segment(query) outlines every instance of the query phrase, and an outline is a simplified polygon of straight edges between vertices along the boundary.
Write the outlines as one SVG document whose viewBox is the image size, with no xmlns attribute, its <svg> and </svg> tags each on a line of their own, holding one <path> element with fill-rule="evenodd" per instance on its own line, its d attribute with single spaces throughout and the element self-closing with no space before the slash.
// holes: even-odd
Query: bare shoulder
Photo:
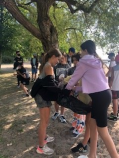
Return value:
<svg viewBox="0 0 119 158">
<path fill-rule="evenodd" d="M 52 66 L 50 65 L 46 65 L 44 69 L 46 75 L 54 75 L 54 71 Z"/>
</svg>

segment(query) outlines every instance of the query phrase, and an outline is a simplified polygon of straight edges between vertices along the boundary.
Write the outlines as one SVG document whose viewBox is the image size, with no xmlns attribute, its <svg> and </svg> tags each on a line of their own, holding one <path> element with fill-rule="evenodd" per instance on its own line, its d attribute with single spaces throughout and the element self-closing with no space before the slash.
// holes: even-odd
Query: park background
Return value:
<svg viewBox="0 0 119 158">
<path fill-rule="evenodd" d="M 16 50 L 20 50 L 21 54 L 25 60 L 25 66 L 29 72 L 31 71 L 29 61 L 29 60 L 35 52 L 40 56 L 42 52 L 45 52 L 54 46 L 59 47 L 61 51 L 65 51 L 67 54 L 70 47 L 74 47 L 78 53 L 80 50 L 80 44 L 87 39 L 93 39 L 98 47 L 97 52 L 102 57 L 107 57 L 106 52 L 113 52 L 116 54 L 119 50 L 118 42 L 119 40 L 119 2 L 115 0 L 64 0 L 60 1 L 56 0 L 7 0 L 0 0 L 0 66 L 3 62 L 0 72 L 0 158 L 72 158 L 77 158 L 79 154 L 73 154 L 70 152 L 70 148 L 82 139 L 83 135 L 80 136 L 77 140 L 71 139 L 71 135 L 69 129 L 71 126 L 71 121 L 73 117 L 71 111 L 66 109 L 65 113 L 68 124 L 61 124 L 57 119 L 55 122 L 51 120 L 48 128 L 48 134 L 55 137 L 55 141 L 48 146 L 54 148 L 55 152 L 52 156 L 42 156 L 37 154 L 35 150 L 38 142 L 38 137 L 37 133 L 39 121 L 39 114 L 34 101 L 33 98 L 24 98 L 21 89 L 18 89 L 16 85 L 16 79 L 13 75 L 13 64 L 8 64 L 13 62 Z M 119 122 L 114 123 L 116 124 L 108 122 L 109 131 L 119 153 Z M 100 137 L 98 142 L 99 146 L 97 152 L 99 158 L 110 158 Z M 54 109 L 52 105 L 51 115 L 54 113 Z M 30 84 L 29 89 L 31 88 L 32 84 Z M 109 113 L 111 108 L 110 106 Z"/>
</svg>

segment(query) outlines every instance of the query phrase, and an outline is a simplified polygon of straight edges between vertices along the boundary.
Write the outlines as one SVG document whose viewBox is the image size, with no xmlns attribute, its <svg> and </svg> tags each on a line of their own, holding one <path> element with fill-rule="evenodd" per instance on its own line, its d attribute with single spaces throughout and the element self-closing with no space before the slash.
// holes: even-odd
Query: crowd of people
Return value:
<svg viewBox="0 0 119 158">
<path fill-rule="evenodd" d="M 85 128 L 84 138 L 83 141 L 78 143 L 75 147 L 71 148 L 72 152 L 87 153 L 87 143 L 90 142 L 90 151 L 88 155 L 81 155 L 77 158 L 97 158 L 96 149 L 97 151 L 97 146 L 98 134 L 99 134 L 105 145 L 111 157 L 112 158 L 119 158 L 118 154 L 112 139 L 108 131 L 107 120 L 116 122 L 118 119 L 118 109 L 119 87 L 119 53 L 115 56 L 114 52 L 107 55 L 110 60 L 109 71 L 105 75 L 103 68 L 103 62 L 98 56 L 96 52 L 96 46 L 94 42 L 90 40 L 88 40 L 81 44 L 81 53 L 76 53 L 74 47 L 70 48 L 68 54 L 62 52 L 58 49 L 54 48 L 50 50 L 46 53 L 41 55 L 40 61 L 41 63 L 40 68 L 39 65 L 39 61 L 37 57 L 37 54 L 33 54 L 33 58 L 31 60 L 31 69 L 32 73 L 31 80 L 34 84 L 39 83 L 39 88 L 34 97 L 35 102 L 39 110 L 40 118 L 40 123 L 38 131 L 38 137 L 39 143 L 36 151 L 40 154 L 50 155 L 54 153 L 54 150 L 48 147 L 47 143 L 54 141 L 54 137 L 47 136 L 47 128 L 50 117 L 50 108 L 52 104 L 52 101 L 54 101 L 54 108 L 55 112 L 51 118 L 55 121 L 58 117 L 61 123 L 66 123 L 67 121 L 64 114 L 64 106 L 57 103 L 57 99 L 60 92 L 66 97 L 72 96 L 89 106 L 91 106 L 91 111 L 86 115 L 84 114 L 74 113 L 74 117 L 72 121 L 72 126 L 69 130 L 71 131 L 73 138 L 77 138 L 81 134 Z M 23 59 L 20 54 L 17 50 L 14 65 L 14 69 L 16 69 L 17 75 L 18 84 L 24 91 L 26 96 L 29 97 L 29 93 L 27 87 L 25 86 L 29 84 L 30 78 L 29 74 L 26 70 L 23 65 Z M 111 98 L 113 104 L 112 108 L 113 112 L 107 116 L 108 107 L 111 103 Z M 39 75 L 37 79 L 37 74 L 38 66 L 39 68 Z M 39 82 L 35 81 L 39 80 Z"/>
</svg>

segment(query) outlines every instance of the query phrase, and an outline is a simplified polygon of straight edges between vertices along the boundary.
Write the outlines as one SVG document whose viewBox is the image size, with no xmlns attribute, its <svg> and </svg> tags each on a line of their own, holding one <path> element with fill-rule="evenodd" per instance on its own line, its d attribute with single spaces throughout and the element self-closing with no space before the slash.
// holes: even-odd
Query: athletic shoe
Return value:
<svg viewBox="0 0 119 158">
<path fill-rule="evenodd" d="M 77 158 L 88 158 L 88 156 L 86 155 L 82 155 Z M 95 157 L 97 158 L 97 156 Z"/>
<path fill-rule="evenodd" d="M 73 133 L 72 135 L 72 139 L 73 137 L 74 139 L 77 138 L 79 138 L 77 137 L 81 134 L 80 133 L 76 134 L 77 133 Z"/>
<path fill-rule="evenodd" d="M 111 117 L 114 116 L 114 113 L 111 113 L 110 115 Z M 117 112 L 117 117 L 119 120 L 119 114 Z"/>
<path fill-rule="evenodd" d="M 78 145 L 72 148 L 71 147 L 71 151 L 75 153 L 76 152 L 82 153 L 86 153 L 87 151 L 87 145 L 85 146 L 84 147 L 82 143 L 79 143 Z"/>
<path fill-rule="evenodd" d="M 61 116 L 60 114 L 59 119 L 61 123 L 66 123 L 66 120 L 64 116 L 62 114 Z"/>
<path fill-rule="evenodd" d="M 52 117 L 53 120 L 56 120 L 58 118 L 59 114 L 58 112 L 55 112 L 53 116 Z"/>
<path fill-rule="evenodd" d="M 47 137 L 44 141 L 44 144 L 46 144 L 50 142 L 53 142 L 54 141 L 54 137 L 51 137 L 47 135 Z"/>
<path fill-rule="evenodd" d="M 43 148 L 41 148 L 38 146 L 36 150 L 36 152 L 40 154 L 51 155 L 54 153 L 54 150 L 50 148 L 46 145 L 45 144 Z"/>
<path fill-rule="evenodd" d="M 110 117 L 109 115 L 108 120 L 115 122 L 117 121 L 117 117 L 113 115 L 111 116 Z"/>
<path fill-rule="evenodd" d="M 80 155 L 82 156 L 78 156 L 78 158 L 88 158 L 88 156 L 86 155 Z"/>
<path fill-rule="evenodd" d="M 73 138 L 77 138 L 81 133 L 75 129 L 71 132 L 73 132 L 72 136 L 73 134 Z"/>
<path fill-rule="evenodd" d="M 72 121 L 72 123 L 76 121 L 78 119 L 74 117 Z"/>
</svg>

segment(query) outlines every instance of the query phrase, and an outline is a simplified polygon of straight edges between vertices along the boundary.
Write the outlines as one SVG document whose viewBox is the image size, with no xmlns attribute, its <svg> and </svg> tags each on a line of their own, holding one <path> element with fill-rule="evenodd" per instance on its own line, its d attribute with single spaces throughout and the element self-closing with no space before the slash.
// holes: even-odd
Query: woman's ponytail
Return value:
<svg viewBox="0 0 119 158">
<path fill-rule="evenodd" d="M 43 60 L 40 67 L 40 72 L 44 71 L 43 70 L 43 68 L 50 58 L 54 55 L 57 57 L 60 57 L 61 55 L 61 51 L 60 53 L 59 49 L 54 48 L 52 49 L 44 55 Z"/>
</svg>

